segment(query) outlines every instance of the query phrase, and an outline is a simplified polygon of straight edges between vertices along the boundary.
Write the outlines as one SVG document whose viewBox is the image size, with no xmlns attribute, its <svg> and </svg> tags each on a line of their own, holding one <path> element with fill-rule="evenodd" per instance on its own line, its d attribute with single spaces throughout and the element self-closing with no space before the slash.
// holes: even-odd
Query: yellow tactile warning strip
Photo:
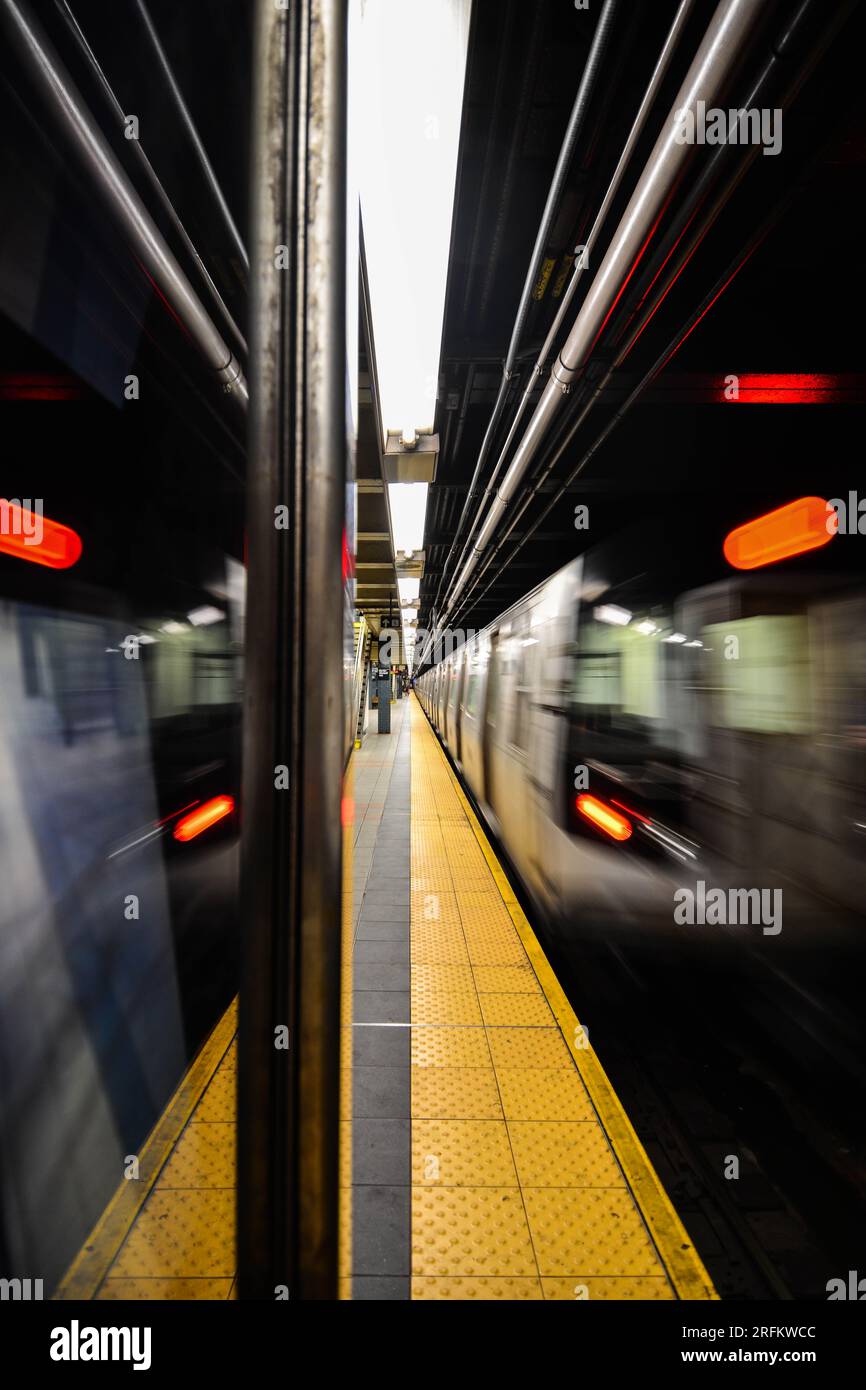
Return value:
<svg viewBox="0 0 866 1390">
<path fill-rule="evenodd" d="M 413 698 L 411 786 L 412 1298 L 457 1300 L 714 1299 L 715 1289 L 575 1016 L 418 702 Z"/>
<path fill-rule="evenodd" d="M 139 1180 L 124 1180 L 54 1295 L 57 1300 L 227 1299 L 234 1296 L 235 1264 L 235 1126 L 236 1122 L 237 1004 L 234 1000 L 200 1050 L 139 1155 Z"/>
<path fill-rule="evenodd" d="M 338 1249 L 338 1298 L 351 1299 L 352 1235 L 352 1186 L 351 1182 L 352 1136 L 352 1089 L 353 953 L 353 836 L 350 830 L 354 820 L 354 758 L 350 757 L 344 779 L 342 812 L 344 824 L 342 849 L 341 944 L 341 1031 L 339 1097 L 340 1128 L 339 1132 Z"/>
</svg>

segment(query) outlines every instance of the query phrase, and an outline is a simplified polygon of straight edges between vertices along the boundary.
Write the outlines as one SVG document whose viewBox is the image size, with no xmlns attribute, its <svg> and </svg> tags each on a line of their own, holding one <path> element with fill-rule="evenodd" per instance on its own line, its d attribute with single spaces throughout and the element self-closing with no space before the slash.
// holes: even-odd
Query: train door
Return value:
<svg viewBox="0 0 866 1390">
<path fill-rule="evenodd" d="M 460 649 L 455 655 L 455 677 L 452 703 L 454 734 L 454 742 L 451 750 L 457 764 L 461 766 L 462 756 L 462 714 L 461 710 L 464 688 L 466 662 L 464 649 Z"/>
<path fill-rule="evenodd" d="M 482 727 L 482 760 L 483 794 L 485 800 L 492 809 L 494 805 L 493 772 L 493 754 L 499 697 L 500 663 L 498 657 L 498 630 L 491 632 Z"/>
</svg>

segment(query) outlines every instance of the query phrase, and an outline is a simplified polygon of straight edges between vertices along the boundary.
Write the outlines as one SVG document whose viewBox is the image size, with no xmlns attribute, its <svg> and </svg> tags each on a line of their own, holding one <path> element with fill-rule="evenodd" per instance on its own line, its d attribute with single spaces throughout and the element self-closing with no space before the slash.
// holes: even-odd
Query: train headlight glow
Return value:
<svg viewBox="0 0 866 1390">
<path fill-rule="evenodd" d="M 576 800 L 576 807 L 579 813 L 594 825 L 615 840 L 621 842 L 628 840 L 633 833 L 631 824 L 626 818 L 602 801 L 587 794 L 581 794 Z"/>
<path fill-rule="evenodd" d="M 187 843 L 233 812 L 235 804 L 233 797 L 226 795 L 211 799 L 178 821 L 173 830 L 174 839 Z"/>
</svg>

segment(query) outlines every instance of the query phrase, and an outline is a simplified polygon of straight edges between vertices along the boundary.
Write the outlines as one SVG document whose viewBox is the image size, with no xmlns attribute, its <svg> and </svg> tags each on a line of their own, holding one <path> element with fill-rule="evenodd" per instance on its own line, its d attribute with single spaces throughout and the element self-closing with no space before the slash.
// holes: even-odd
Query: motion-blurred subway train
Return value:
<svg viewBox="0 0 866 1390">
<path fill-rule="evenodd" d="M 587 550 L 478 633 L 448 652 L 416 681 L 419 699 L 536 907 L 558 931 L 640 941 L 657 932 L 719 942 L 781 937 L 787 947 L 856 930 L 866 894 L 866 595 L 856 537 L 834 538 L 812 554 L 751 570 L 734 568 L 706 538 L 706 519 L 685 517 L 686 503 Z M 728 510 L 734 523 L 749 517 L 748 500 Z"/>
<path fill-rule="evenodd" d="M 209 381 L 187 333 L 147 275 L 46 113 L 39 95 L 10 54 L 0 84 L 0 199 L 4 207 L 0 255 L 0 411 L 3 428 L 0 536 L 0 1258 L 1 1270 L 42 1278 L 48 1295 L 107 1204 L 204 1038 L 237 991 L 240 709 L 244 623 L 244 423 L 215 378 Z M 130 44 L 130 11 L 84 4 L 75 7 L 141 127 L 141 147 L 156 162 L 213 273 L 213 307 L 228 337 L 244 306 L 245 272 L 209 196 L 173 120 L 166 118 L 147 43 Z M 105 130 L 154 223 L 176 247 L 176 229 L 141 172 L 140 151 L 123 138 L 88 56 L 58 8 L 46 7 L 51 37 Z M 235 86 L 230 65 L 193 86 L 197 110 L 209 122 L 223 94 L 234 90 L 244 113 L 243 73 Z M 238 31 L 226 10 L 214 17 L 214 53 L 234 51 Z M 225 135 L 226 178 L 242 166 L 243 130 Z M 170 48 L 184 27 L 160 5 L 156 11 Z"/>
</svg>

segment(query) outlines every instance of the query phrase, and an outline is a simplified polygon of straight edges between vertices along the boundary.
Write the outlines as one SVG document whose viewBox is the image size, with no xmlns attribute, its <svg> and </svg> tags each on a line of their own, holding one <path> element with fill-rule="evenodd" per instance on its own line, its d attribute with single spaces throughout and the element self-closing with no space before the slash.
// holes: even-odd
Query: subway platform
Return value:
<svg viewBox="0 0 866 1390">
<path fill-rule="evenodd" d="M 715 1299 L 712 1283 L 561 989 L 497 858 L 416 698 L 393 704 L 391 735 L 370 734 L 356 756 L 352 1145 L 352 1297 L 366 1299 Z"/>
<path fill-rule="evenodd" d="M 591 1047 L 418 701 L 410 696 L 391 704 L 391 734 L 369 733 L 353 759 L 351 963 L 351 1018 L 348 1022 L 342 1108 L 342 1211 L 349 1212 L 340 1241 L 340 1297 L 361 1300 L 716 1299 L 712 1283 Z M 235 1186 L 237 1007 L 233 1003 L 201 1049 L 140 1154 L 138 1179 L 121 1185 L 54 1296 L 60 1299 L 231 1299 L 236 1297 Z"/>
</svg>

